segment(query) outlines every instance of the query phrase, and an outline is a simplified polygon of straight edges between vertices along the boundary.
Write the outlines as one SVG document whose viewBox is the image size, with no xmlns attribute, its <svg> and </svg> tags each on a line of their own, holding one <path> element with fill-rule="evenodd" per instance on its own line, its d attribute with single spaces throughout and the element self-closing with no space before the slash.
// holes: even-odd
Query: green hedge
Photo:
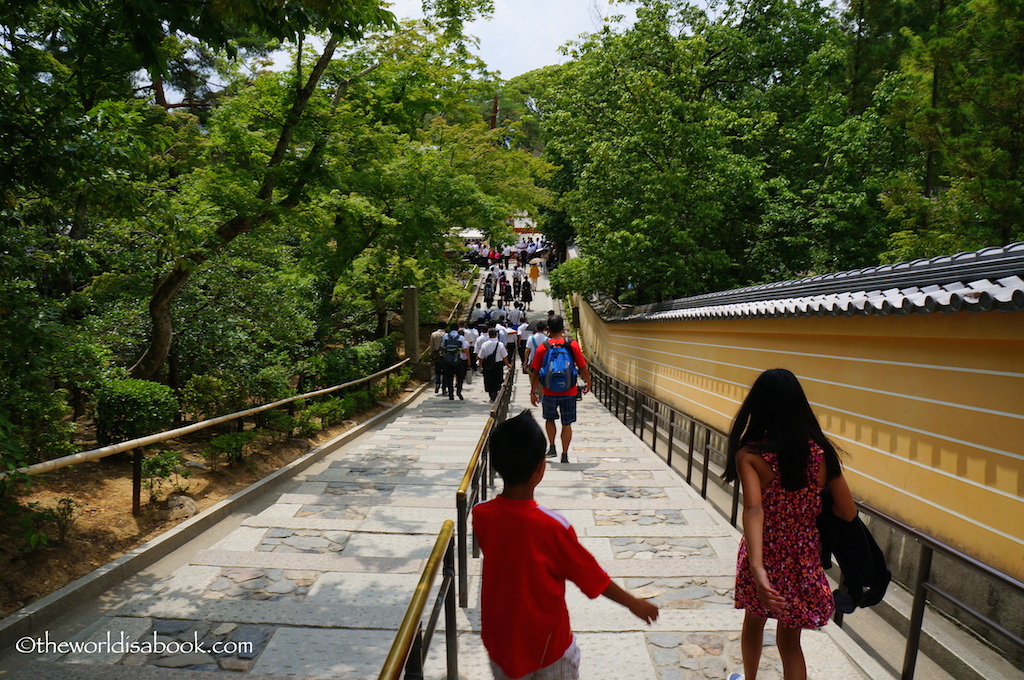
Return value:
<svg viewBox="0 0 1024 680">
<path fill-rule="evenodd" d="M 382 370 L 397 361 L 397 347 L 401 337 L 398 333 L 385 338 L 350 347 L 333 349 L 309 361 L 308 382 L 307 387 L 311 390 L 324 388 L 352 381 Z"/>
<path fill-rule="evenodd" d="M 104 385 L 98 393 L 95 418 L 97 438 L 100 445 L 106 445 L 161 432 L 171 427 L 178 413 L 179 405 L 172 389 L 168 386 L 148 381 L 133 379 L 123 379 Z"/>
</svg>

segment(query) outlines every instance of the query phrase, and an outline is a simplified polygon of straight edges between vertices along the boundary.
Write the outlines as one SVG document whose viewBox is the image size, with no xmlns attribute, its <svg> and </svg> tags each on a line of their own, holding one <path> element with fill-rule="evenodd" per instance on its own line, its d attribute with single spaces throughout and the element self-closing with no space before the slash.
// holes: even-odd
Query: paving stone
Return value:
<svg viewBox="0 0 1024 680">
<path fill-rule="evenodd" d="M 202 629 L 203 639 L 254 643 L 251 652 L 155 661 L 189 664 L 181 668 L 300 677 L 376 677 L 443 521 L 455 518 L 454 493 L 487 416 L 488 404 L 477 386 L 467 386 L 467 402 L 453 404 L 427 393 L 382 429 L 344 446 L 313 466 L 270 506 L 246 520 L 211 550 L 199 550 L 183 573 L 132 599 L 117 612 L 148 622 L 151 616 L 167 622 L 164 640 Z M 580 401 L 572 464 L 553 465 L 538 492 L 538 501 L 569 518 L 585 544 L 620 584 L 663 607 L 654 630 L 605 598 L 590 600 L 571 587 L 566 597 L 583 654 L 581 676 L 591 680 L 657 678 L 664 680 L 719 680 L 740 667 L 738 632 L 743 615 L 732 607 L 737 533 L 593 398 Z M 470 559 L 470 607 L 458 609 L 460 678 L 482 680 L 492 677 L 479 637 L 479 560 Z M 807 635 L 808 659 L 847 659 L 827 634 Z M 768 630 L 760 680 L 779 680 L 781 665 Z M 444 635 L 439 628 L 428 661 L 427 677 L 443 677 Z M 821 672 L 818 660 L 809 675 L 847 680 L 875 680 L 871 675 Z M 513 413 L 526 406 L 528 396 L 520 383 L 514 396 Z M 147 659 L 125 657 L 121 664 L 147 663 Z M 173 632 L 189 616 L 186 627 Z"/>
<path fill-rule="evenodd" d="M 647 639 L 648 643 L 664 648 L 674 648 L 682 644 L 683 638 L 681 634 L 675 633 L 652 633 L 647 635 Z"/>
<path fill-rule="evenodd" d="M 156 666 L 170 668 L 183 668 L 201 665 L 216 664 L 216 661 L 209 654 L 198 652 L 192 652 L 188 653 L 178 654 L 161 658 L 152 663 Z"/>
</svg>

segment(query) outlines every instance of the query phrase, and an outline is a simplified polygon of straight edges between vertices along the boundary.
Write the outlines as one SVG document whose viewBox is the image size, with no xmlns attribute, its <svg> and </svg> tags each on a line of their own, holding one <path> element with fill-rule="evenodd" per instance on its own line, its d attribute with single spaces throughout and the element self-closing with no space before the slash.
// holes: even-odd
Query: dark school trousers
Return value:
<svg viewBox="0 0 1024 680">
<path fill-rule="evenodd" d="M 489 394 L 490 401 L 494 401 L 501 387 L 504 377 L 503 370 L 504 364 L 499 362 L 492 368 L 482 368 L 485 391 Z"/>
</svg>

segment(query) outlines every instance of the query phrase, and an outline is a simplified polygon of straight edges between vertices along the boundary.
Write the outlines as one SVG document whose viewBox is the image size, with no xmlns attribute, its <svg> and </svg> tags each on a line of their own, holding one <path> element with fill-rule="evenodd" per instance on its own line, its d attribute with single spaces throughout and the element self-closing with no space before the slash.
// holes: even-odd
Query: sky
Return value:
<svg viewBox="0 0 1024 680">
<path fill-rule="evenodd" d="M 468 23 L 465 32 L 480 39 L 480 46 L 476 51 L 490 69 L 499 71 L 502 78 L 506 80 L 547 65 L 566 62 L 567 57 L 559 53 L 558 48 L 581 35 L 597 31 L 602 24 L 603 17 L 619 14 L 632 15 L 632 7 L 608 4 L 608 0 L 494 0 L 495 9 L 491 20 Z M 393 0 L 391 9 L 399 19 L 421 17 L 420 0 Z"/>
</svg>

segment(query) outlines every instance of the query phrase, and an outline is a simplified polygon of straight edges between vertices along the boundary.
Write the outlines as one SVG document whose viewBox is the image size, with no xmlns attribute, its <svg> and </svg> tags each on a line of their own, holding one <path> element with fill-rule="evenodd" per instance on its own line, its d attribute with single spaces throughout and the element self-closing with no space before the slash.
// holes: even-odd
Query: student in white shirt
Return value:
<svg viewBox="0 0 1024 680">
<path fill-rule="evenodd" d="M 501 387 L 504 377 L 503 366 L 510 366 L 505 345 L 498 336 L 498 329 L 493 327 L 489 330 L 487 338 L 481 345 L 478 355 L 480 359 L 485 389 L 488 393 L 490 401 L 494 401 Z"/>
<path fill-rule="evenodd" d="M 542 320 L 537 322 L 535 333 L 531 336 L 527 342 L 526 353 L 526 358 L 524 368 L 529 366 L 532 362 L 532 358 L 538 347 L 544 343 L 548 338 L 546 332 L 547 322 Z"/>
<path fill-rule="evenodd" d="M 523 370 L 523 373 L 527 373 L 526 354 L 526 346 L 530 337 L 529 328 L 529 324 L 525 318 L 524 318 L 520 324 L 519 329 L 518 353 Z"/>
<path fill-rule="evenodd" d="M 510 360 L 510 366 L 514 369 L 516 355 L 519 339 L 519 324 L 509 322 L 506 327 L 505 336 L 506 348 L 508 356 Z"/>
<path fill-rule="evenodd" d="M 506 315 L 506 322 L 510 325 L 518 327 L 519 324 L 525 315 L 521 308 L 521 303 L 517 303 L 514 304 L 513 308 L 509 309 Z"/>
<path fill-rule="evenodd" d="M 464 329 L 463 336 L 469 344 L 469 368 L 473 373 L 477 372 L 476 349 L 476 342 L 478 339 L 480 334 L 475 325 L 469 325 Z"/>
</svg>

